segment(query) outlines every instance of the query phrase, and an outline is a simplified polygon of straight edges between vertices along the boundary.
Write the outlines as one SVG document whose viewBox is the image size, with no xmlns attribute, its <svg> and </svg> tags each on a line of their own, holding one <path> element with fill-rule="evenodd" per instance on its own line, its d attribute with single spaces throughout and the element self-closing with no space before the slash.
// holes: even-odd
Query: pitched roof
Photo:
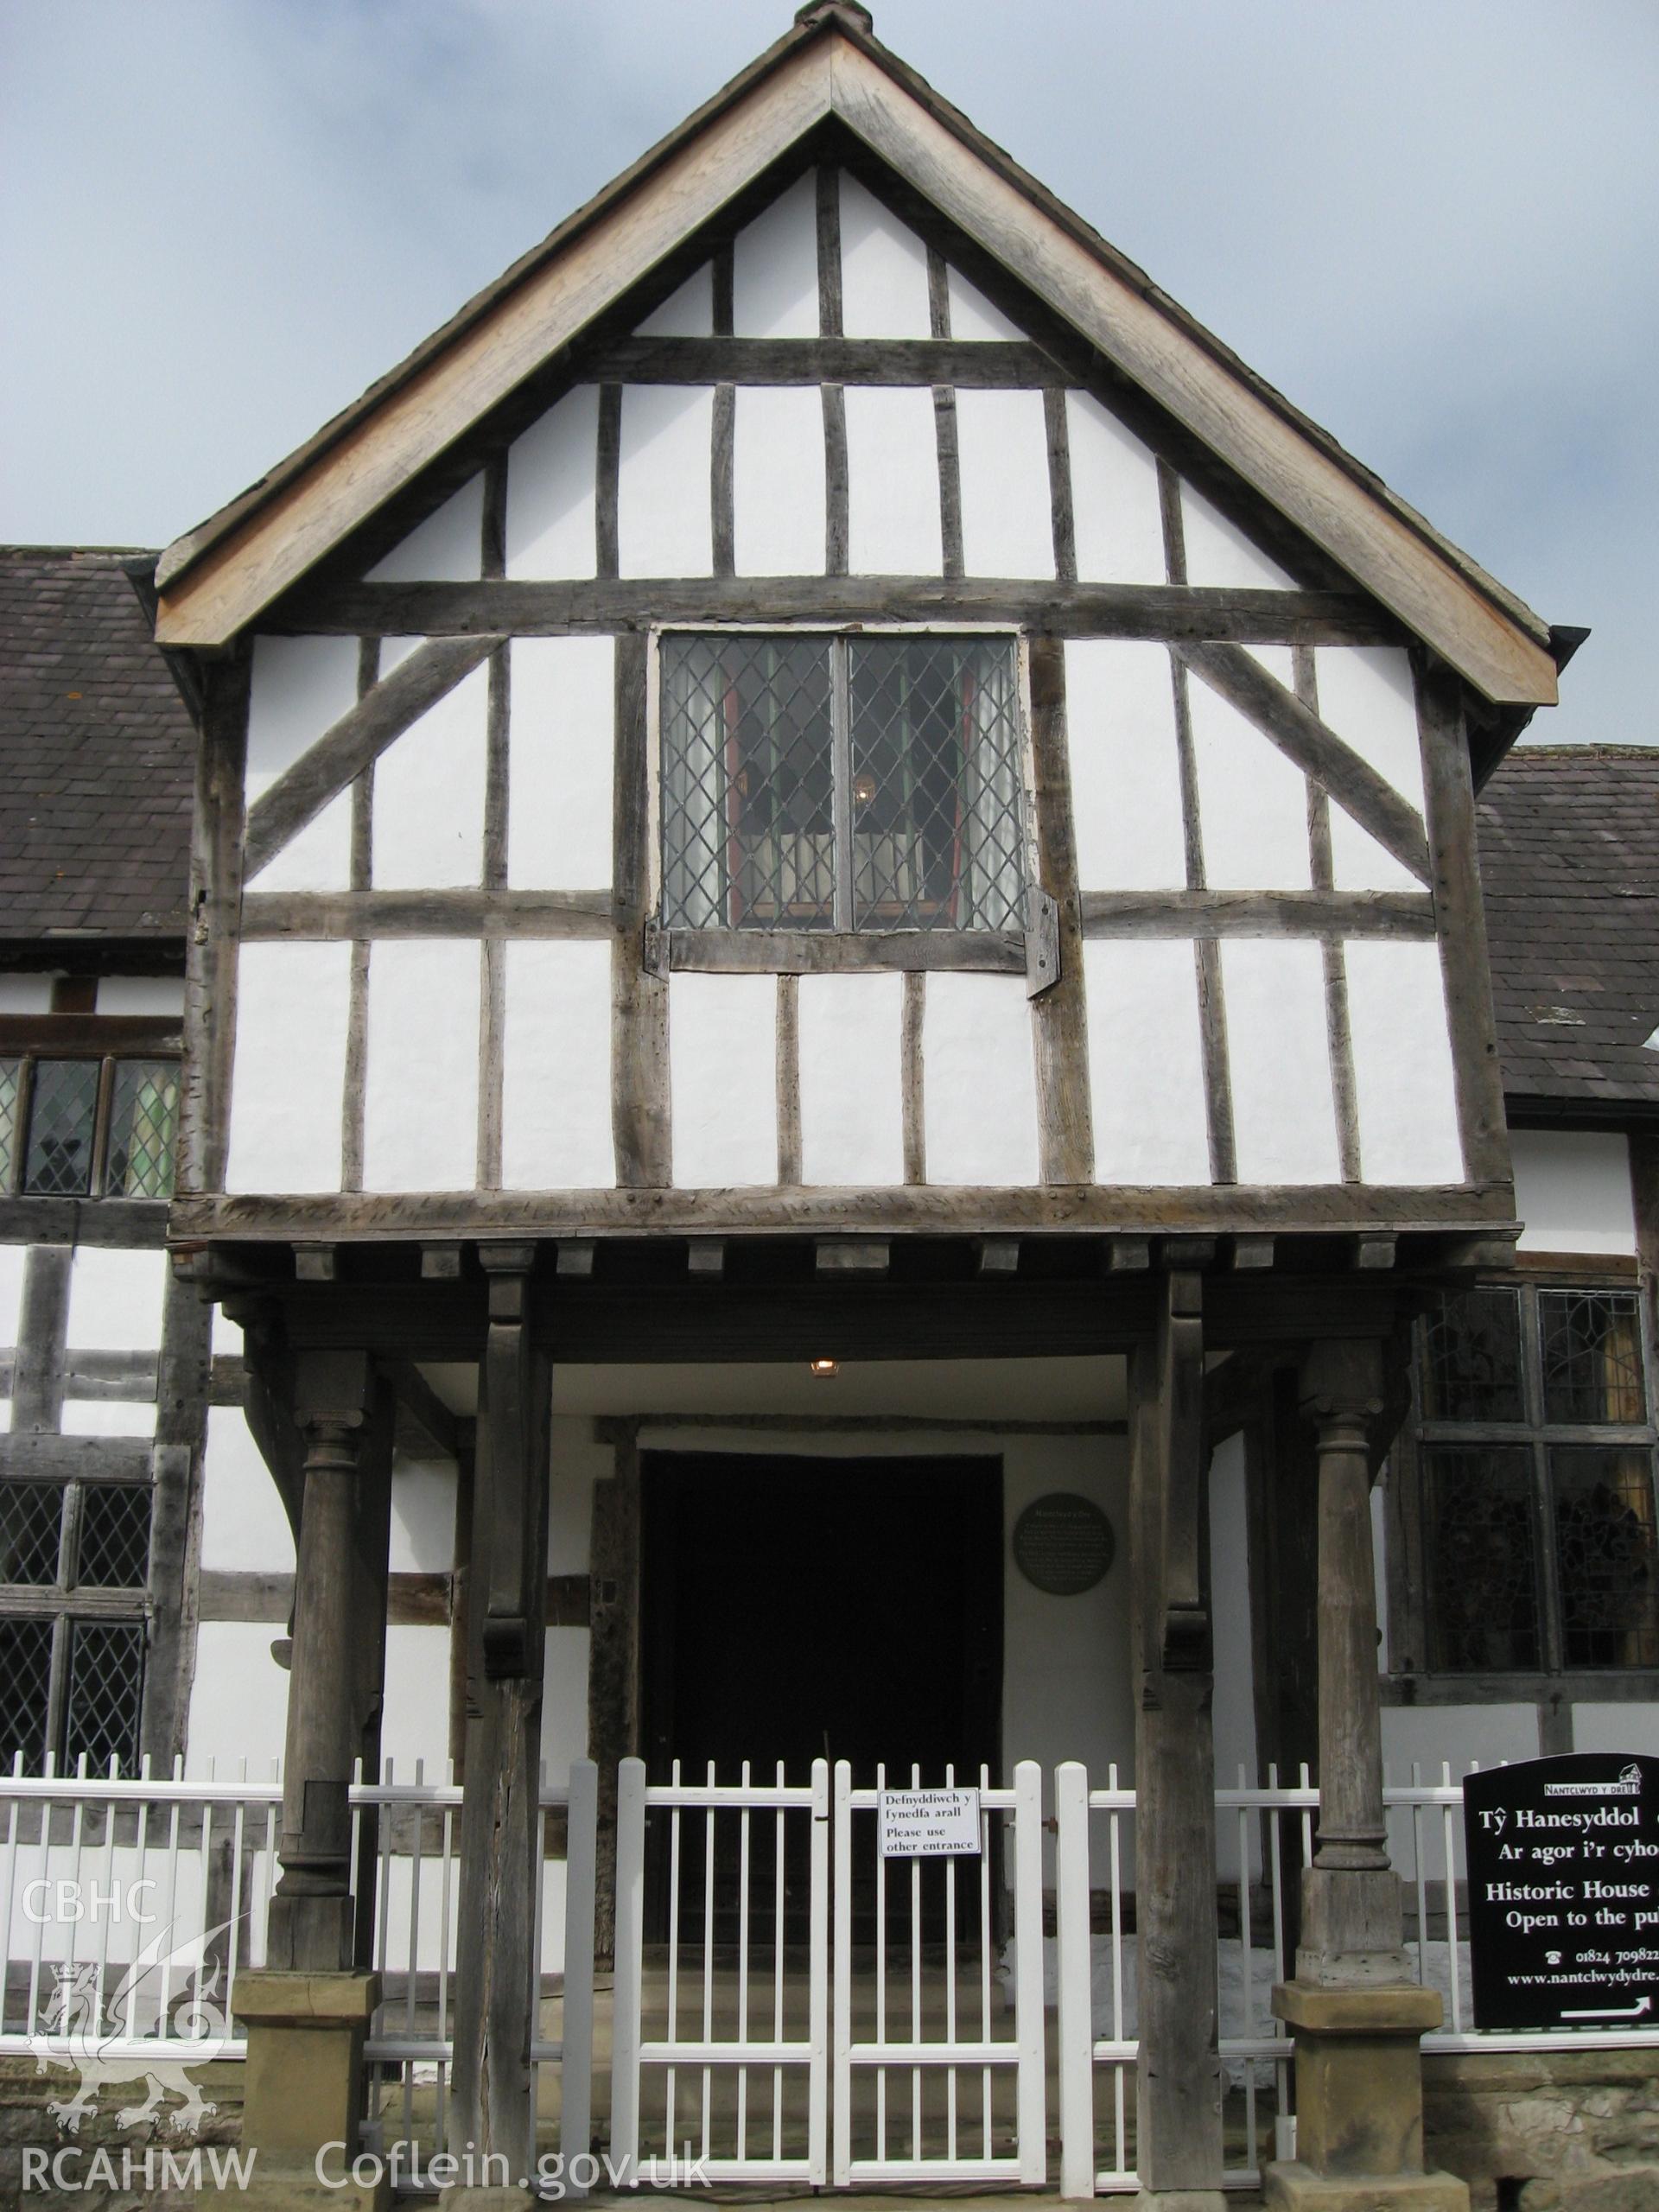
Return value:
<svg viewBox="0 0 1659 2212">
<path fill-rule="evenodd" d="M 827 121 L 851 132 L 1198 437 L 1493 702 L 1528 709 L 1556 698 L 1548 627 L 1243 364 L 872 36 L 867 11 L 838 0 L 804 7 L 791 31 L 355 403 L 246 493 L 166 550 L 158 569 L 160 638 L 177 646 L 222 645 L 772 164 Z"/>
<path fill-rule="evenodd" d="M 1482 795 L 1478 818 L 1480 861 L 1505 1091 L 1513 1109 L 1592 1118 L 1637 1109 L 1659 1110 L 1659 1052 L 1644 1046 L 1659 1025 L 1659 747 L 1522 746 L 1510 754 Z"/>
<path fill-rule="evenodd" d="M 194 750 L 194 728 L 124 566 L 134 554 L 104 549 L 0 547 L 0 942 L 59 934 L 181 938 L 187 893 Z"/>
</svg>

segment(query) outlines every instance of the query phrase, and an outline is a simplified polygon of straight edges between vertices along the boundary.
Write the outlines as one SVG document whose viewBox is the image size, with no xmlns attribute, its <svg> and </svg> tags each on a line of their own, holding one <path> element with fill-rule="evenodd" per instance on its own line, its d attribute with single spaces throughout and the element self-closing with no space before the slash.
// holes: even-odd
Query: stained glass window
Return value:
<svg viewBox="0 0 1659 2212">
<path fill-rule="evenodd" d="M 684 929 L 1007 931 L 1025 926 L 1025 823 L 1014 646 L 1009 639 L 911 635 L 834 639 L 819 634 L 671 635 L 662 653 L 664 924 Z"/>
<path fill-rule="evenodd" d="M 1433 1421 L 1506 1422 L 1523 1420 L 1518 1294 L 1510 1289 L 1484 1288 L 1444 1299 L 1427 1320 L 1422 1375 L 1422 1408 L 1425 1417 Z"/>
<path fill-rule="evenodd" d="M 1432 1663 L 1438 1670 L 1492 1671 L 1534 1669 L 1541 1662 L 1530 1452 L 1526 1446 L 1433 1446 L 1426 1453 L 1427 1547 L 1430 1567 Z"/>
<path fill-rule="evenodd" d="M 107 1194 L 131 1198 L 164 1198 L 171 1195 L 179 1100 L 179 1070 L 176 1061 L 124 1059 L 116 1062 L 112 1088 L 106 1166 L 103 1187 Z"/>
<path fill-rule="evenodd" d="M 1638 1306 L 1635 1293 L 1541 1292 L 1538 1298 L 1545 1418 L 1551 1423 L 1634 1423 L 1644 1420 Z"/>
<path fill-rule="evenodd" d="M 1566 1663 L 1571 1667 L 1615 1668 L 1659 1664 L 1659 1548 L 1656 1548 L 1655 1507 L 1651 1452 L 1640 1446 L 1553 1446 L 1550 1459 Z"/>
</svg>

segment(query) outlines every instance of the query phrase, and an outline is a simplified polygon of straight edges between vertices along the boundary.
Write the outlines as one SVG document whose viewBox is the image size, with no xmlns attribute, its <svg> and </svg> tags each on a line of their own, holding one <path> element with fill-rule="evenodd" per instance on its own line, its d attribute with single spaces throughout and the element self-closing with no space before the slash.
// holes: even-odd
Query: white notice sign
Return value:
<svg viewBox="0 0 1659 2212">
<path fill-rule="evenodd" d="M 980 1791 L 973 1789 L 911 1789 L 879 1792 L 880 1850 L 883 1858 L 912 1858 L 979 1854 L 982 1848 Z"/>
</svg>

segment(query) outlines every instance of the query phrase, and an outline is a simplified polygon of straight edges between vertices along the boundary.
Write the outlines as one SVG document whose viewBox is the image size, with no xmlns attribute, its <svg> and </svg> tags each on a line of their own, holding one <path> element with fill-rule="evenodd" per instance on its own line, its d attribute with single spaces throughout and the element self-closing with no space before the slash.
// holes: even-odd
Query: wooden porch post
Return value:
<svg viewBox="0 0 1659 2212">
<path fill-rule="evenodd" d="M 1424 2171 L 1420 2036 L 1441 2022 L 1440 1996 L 1414 1983 L 1403 1941 L 1401 1887 L 1387 1853 L 1370 1495 L 1371 1468 L 1385 1404 L 1382 1344 L 1377 1339 L 1327 1340 L 1313 1345 L 1303 1368 L 1303 1407 L 1314 1428 L 1318 1463 L 1318 1603 L 1319 1817 L 1314 1863 L 1303 1871 L 1301 1933 L 1294 1980 L 1274 1990 L 1272 2005 L 1296 2036 L 1297 2158 L 1267 2169 L 1266 2201 L 1302 2212 L 1467 2212 L 1467 2185 L 1448 2174 Z"/>
<path fill-rule="evenodd" d="M 530 2045 L 537 2031 L 540 1992 L 535 1915 L 541 1867 L 539 1797 L 546 1575 L 550 1363 L 529 1341 L 532 1245 L 482 1246 L 480 1255 L 489 1276 L 489 1322 L 483 1367 L 469 1586 L 468 1696 L 455 1998 L 455 2045 L 449 2150 L 465 2160 L 458 2195 L 512 2189 L 535 2170 L 536 2128 Z"/>
<path fill-rule="evenodd" d="M 1132 1369 L 1131 1489 L 1136 1671 L 1136 1897 L 1140 2049 L 1137 2077 L 1137 2159 L 1142 2204 L 1169 2212 L 1222 2212 L 1222 2108 L 1218 2049 L 1216 1857 L 1212 1714 L 1213 1659 L 1204 1553 L 1205 1453 L 1204 1446 L 1202 1277 L 1194 1271 L 1172 1271 L 1160 1286 L 1155 1341 L 1135 1353 Z"/>
</svg>

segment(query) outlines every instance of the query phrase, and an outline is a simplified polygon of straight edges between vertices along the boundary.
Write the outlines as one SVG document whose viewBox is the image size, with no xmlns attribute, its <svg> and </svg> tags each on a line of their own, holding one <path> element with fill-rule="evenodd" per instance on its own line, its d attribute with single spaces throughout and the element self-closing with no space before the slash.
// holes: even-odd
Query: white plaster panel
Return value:
<svg viewBox="0 0 1659 2212">
<path fill-rule="evenodd" d="M 1458 1184 L 1464 1179 L 1465 1166 L 1459 1128 L 1455 1077 L 1438 944 L 1366 939 L 1349 941 L 1344 945 L 1363 1179 L 1376 1184 Z"/>
<path fill-rule="evenodd" d="M 1204 1185 L 1211 1179 L 1195 951 L 1190 940 L 1094 940 L 1083 945 L 1096 1181 L 1105 1185 Z"/>
<path fill-rule="evenodd" d="M 1220 950 L 1238 1176 L 1240 1184 L 1318 1184 L 1340 1180 L 1340 1162 L 1331 1071 L 1322 950 L 1313 940 L 1254 940 L 1224 939 Z"/>
<path fill-rule="evenodd" d="M 829 1185 L 885 1185 L 903 1184 L 904 1173 L 900 1077 L 903 978 L 899 974 L 803 976 L 798 986 L 798 1036 L 804 1183 Z"/>
<path fill-rule="evenodd" d="M 626 386 L 622 395 L 618 499 L 619 568 L 622 576 L 707 576 L 712 570 L 711 482 L 714 394 L 712 386 L 636 385 Z"/>
<path fill-rule="evenodd" d="M 816 177 L 809 171 L 736 236 L 734 249 L 734 330 L 739 337 L 815 337 L 820 334 Z"/>
<path fill-rule="evenodd" d="M 387 1626 L 385 1643 L 385 1674 L 381 1738 L 383 1759 L 392 1762 L 393 1777 L 413 1782 L 417 1762 L 422 1764 L 427 1781 L 442 1781 L 447 1776 L 448 1751 L 450 1630 L 443 1625 L 397 1624 Z"/>
<path fill-rule="evenodd" d="M 611 1112 L 611 950 L 605 943 L 519 941 L 506 947 L 502 1148 L 504 1186 L 513 1190 L 612 1187 L 615 1178 Z"/>
<path fill-rule="evenodd" d="M 251 676 L 245 787 L 250 807 L 357 702 L 358 643 L 353 637 L 258 637 L 255 641 Z M 349 882 L 350 796 L 343 794 L 333 800 L 251 880 L 251 887 L 263 890 L 341 889 Z"/>
<path fill-rule="evenodd" d="M 0 1014 L 35 1014 L 49 1012 L 52 993 L 52 979 L 49 975 L 0 975 Z"/>
<path fill-rule="evenodd" d="M 292 1531 L 279 1493 L 239 1407 L 208 1408 L 203 1482 L 201 1564 L 204 1569 L 227 1572 L 292 1573 L 296 1560 Z"/>
<path fill-rule="evenodd" d="M 970 575 L 1050 578 L 1055 574 L 1051 491 L 1044 397 L 1039 391 L 963 389 L 957 393 L 962 521 L 965 572 Z"/>
<path fill-rule="evenodd" d="M 929 338 L 931 333 L 926 251 L 924 242 L 850 175 L 843 171 L 839 176 L 843 332 L 848 338 Z"/>
<path fill-rule="evenodd" d="M 927 1181 L 935 1185 L 1025 1186 L 1039 1180 L 1036 1087 L 1030 1005 L 1022 977 L 938 972 L 926 976 L 922 1037 L 925 1144 Z"/>
<path fill-rule="evenodd" d="M 71 1351 L 149 1351 L 160 1346 L 168 1264 L 162 1251 L 78 1247 L 73 1258 L 66 1343 Z"/>
<path fill-rule="evenodd" d="M 392 1572 L 448 1573 L 454 1566 L 457 1482 L 455 1467 L 448 1461 L 411 1461 L 400 1457 L 395 1459 L 391 1504 L 390 1568 Z"/>
<path fill-rule="evenodd" d="M 1024 340 L 1027 334 L 953 266 L 946 270 L 950 336 L 956 340 L 1011 342 Z"/>
<path fill-rule="evenodd" d="M 1522 1250 L 1633 1255 L 1637 1249 L 1627 1140 L 1622 1134 L 1518 1129 L 1510 1133 L 1510 1149 L 1516 1184 L 1517 1215 L 1524 1225 L 1517 1247 Z"/>
<path fill-rule="evenodd" d="M 346 943 L 252 943 L 240 947 L 232 1116 L 226 1191 L 296 1193 L 338 1191 L 341 1171 L 341 1118 L 347 1030 L 351 949 Z"/>
<path fill-rule="evenodd" d="M 740 575 L 808 575 L 823 573 L 825 566 L 826 518 L 825 462 L 822 392 L 817 387 L 741 386 L 736 391 L 734 445 L 734 566 Z"/>
<path fill-rule="evenodd" d="M 1287 690 L 1294 691 L 1294 660 L 1292 647 L 1286 645 L 1255 643 L 1243 645 L 1241 649 Z"/>
<path fill-rule="evenodd" d="M 1236 709 L 1194 673 L 1188 680 L 1188 696 L 1198 779 L 1201 837 L 1206 883 L 1211 888 L 1303 889 L 1312 887 L 1306 777 L 1298 767 Z"/>
<path fill-rule="evenodd" d="M 1497 1764 L 1533 1759 L 1539 1756 L 1537 1708 L 1530 1703 L 1388 1707 L 1382 1713 L 1384 1768 L 1390 1783 L 1408 1784 L 1414 1763 L 1420 1764 L 1424 1783 L 1440 1783 L 1443 1765 L 1449 1764 L 1454 1781 L 1478 1764 L 1484 1769 Z"/>
<path fill-rule="evenodd" d="M 1209 1540 L 1214 1644 L 1214 1756 L 1217 1785 L 1231 1786 L 1242 1768 L 1249 1786 L 1259 1782 L 1254 1701 L 1254 1678 L 1245 1466 L 1243 1434 L 1235 1433 L 1215 1450 L 1209 1472 Z M 1227 1838 L 1236 1872 L 1236 1824 L 1224 1821 L 1221 1830 L 1234 1829 Z"/>
<path fill-rule="evenodd" d="M 1576 1703 L 1572 1708 L 1574 1750 L 1582 1752 L 1659 1757 L 1659 1702 Z"/>
<path fill-rule="evenodd" d="M 1388 1475 L 1386 1469 L 1383 1478 L 1373 1484 L 1370 1494 L 1370 1510 L 1372 1527 L 1374 1598 L 1378 1630 L 1378 1672 L 1387 1675 L 1391 1666 L 1389 1631 L 1388 1527 L 1389 1514 Z"/>
<path fill-rule="evenodd" d="M 545 1632 L 541 1753 L 550 1784 L 567 1784 L 571 1762 L 588 1756 L 588 1682 L 590 1631 L 583 1626 L 550 1626 Z M 560 1891 L 553 1927 L 563 1932 L 563 1895 Z"/>
<path fill-rule="evenodd" d="M 481 946 L 477 940 L 378 939 L 373 946 L 369 970 L 364 1131 L 364 1188 L 369 1192 L 471 1191 L 476 1185 Z"/>
<path fill-rule="evenodd" d="M 1319 717 L 1421 814 L 1425 807 L 1420 734 L 1411 672 L 1404 650 L 1395 647 L 1344 647 L 1317 648 L 1316 673 Z M 1421 889 L 1416 878 L 1336 801 L 1331 810 L 1332 879 L 1340 889 Z"/>
<path fill-rule="evenodd" d="M 1195 586 L 1239 588 L 1297 589 L 1295 580 L 1257 547 L 1250 538 L 1189 484 L 1183 483 L 1181 502 L 1187 579 Z"/>
<path fill-rule="evenodd" d="M 709 336 L 713 329 L 713 264 L 704 263 L 635 327 L 639 335 Z"/>
<path fill-rule="evenodd" d="M 849 566 L 854 574 L 936 575 L 942 569 L 942 536 L 936 430 L 932 396 L 928 389 L 849 386 L 845 393 L 849 462 Z"/>
<path fill-rule="evenodd" d="M 23 1287 L 29 1247 L 18 1244 L 0 1244 L 0 1349 L 15 1350 L 18 1342 Z"/>
<path fill-rule="evenodd" d="M 382 753 L 375 765 L 372 817 L 372 880 L 376 889 L 476 887 L 481 881 L 487 735 L 488 673 L 480 665 L 429 708 Z"/>
<path fill-rule="evenodd" d="M 213 1764 L 222 1775 L 236 1773 L 245 1759 L 251 1774 L 268 1775 L 270 1763 L 281 1758 L 284 1744 L 289 1675 L 271 1656 L 271 1645 L 282 1631 L 271 1623 L 213 1622 L 198 1628 L 188 1727 L 187 1772 L 192 1778 L 205 1779 Z"/>
<path fill-rule="evenodd" d="M 1150 450 L 1090 394 L 1071 391 L 1065 396 L 1077 575 L 1084 582 L 1163 583 L 1166 578 L 1166 556 L 1155 460 Z"/>
<path fill-rule="evenodd" d="M 1066 715 L 1079 885 L 1086 890 L 1180 888 L 1185 882 L 1185 841 L 1172 671 L 1167 651 L 1160 645 L 1135 641 L 1073 639 L 1065 642 Z"/>
<path fill-rule="evenodd" d="M 105 1016 L 155 1016 L 181 1015 L 184 1007 L 184 978 L 181 976 L 118 976 L 101 977 L 97 984 L 96 1011 Z"/>
<path fill-rule="evenodd" d="M 404 537 L 366 574 L 366 582 L 470 581 L 480 577 L 481 570 L 484 479 L 481 473 L 471 479 Z"/>
<path fill-rule="evenodd" d="M 679 973 L 670 978 L 669 1029 L 673 1176 L 678 1188 L 709 1188 L 776 1184 L 778 1173 L 776 1042 L 777 979 L 771 975 L 729 976 Z"/>
<path fill-rule="evenodd" d="M 556 1414 L 551 1421 L 550 1452 L 550 1468 L 548 1567 L 549 1575 L 580 1574 L 588 1573 L 594 1484 L 610 1480 L 616 1471 L 615 1447 L 596 1440 L 591 1419 Z"/>
<path fill-rule="evenodd" d="M 215 1304 L 212 1308 L 210 1331 L 210 1348 L 213 1355 L 242 1357 L 245 1346 L 245 1338 L 242 1327 L 228 1317 L 222 1305 Z"/>
<path fill-rule="evenodd" d="M 73 1435 L 136 1438 L 154 1436 L 157 1409 L 155 1402 L 66 1399 L 61 1408 L 60 1433 Z"/>
<path fill-rule="evenodd" d="M 611 885 L 614 756 L 614 641 L 611 637 L 516 638 L 510 649 L 511 697 L 507 806 L 507 878 L 514 888 L 605 890 Z"/>
<path fill-rule="evenodd" d="M 590 385 L 575 387 L 514 442 L 509 450 L 505 520 L 505 573 L 512 579 L 571 579 L 594 576 L 596 566 L 596 493 L 598 386 Z"/>
<path fill-rule="evenodd" d="M 1337 1184 L 1341 1175 L 1329 1033 L 1325 1024 L 1325 960 L 1318 944 L 1311 940 L 1230 938 L 1221 946 L 1221 991 L 1228 1016 L 1228 1074 L 1232 1084 L 1232 1124 L 1242 1184 Z"/>
</svg>

